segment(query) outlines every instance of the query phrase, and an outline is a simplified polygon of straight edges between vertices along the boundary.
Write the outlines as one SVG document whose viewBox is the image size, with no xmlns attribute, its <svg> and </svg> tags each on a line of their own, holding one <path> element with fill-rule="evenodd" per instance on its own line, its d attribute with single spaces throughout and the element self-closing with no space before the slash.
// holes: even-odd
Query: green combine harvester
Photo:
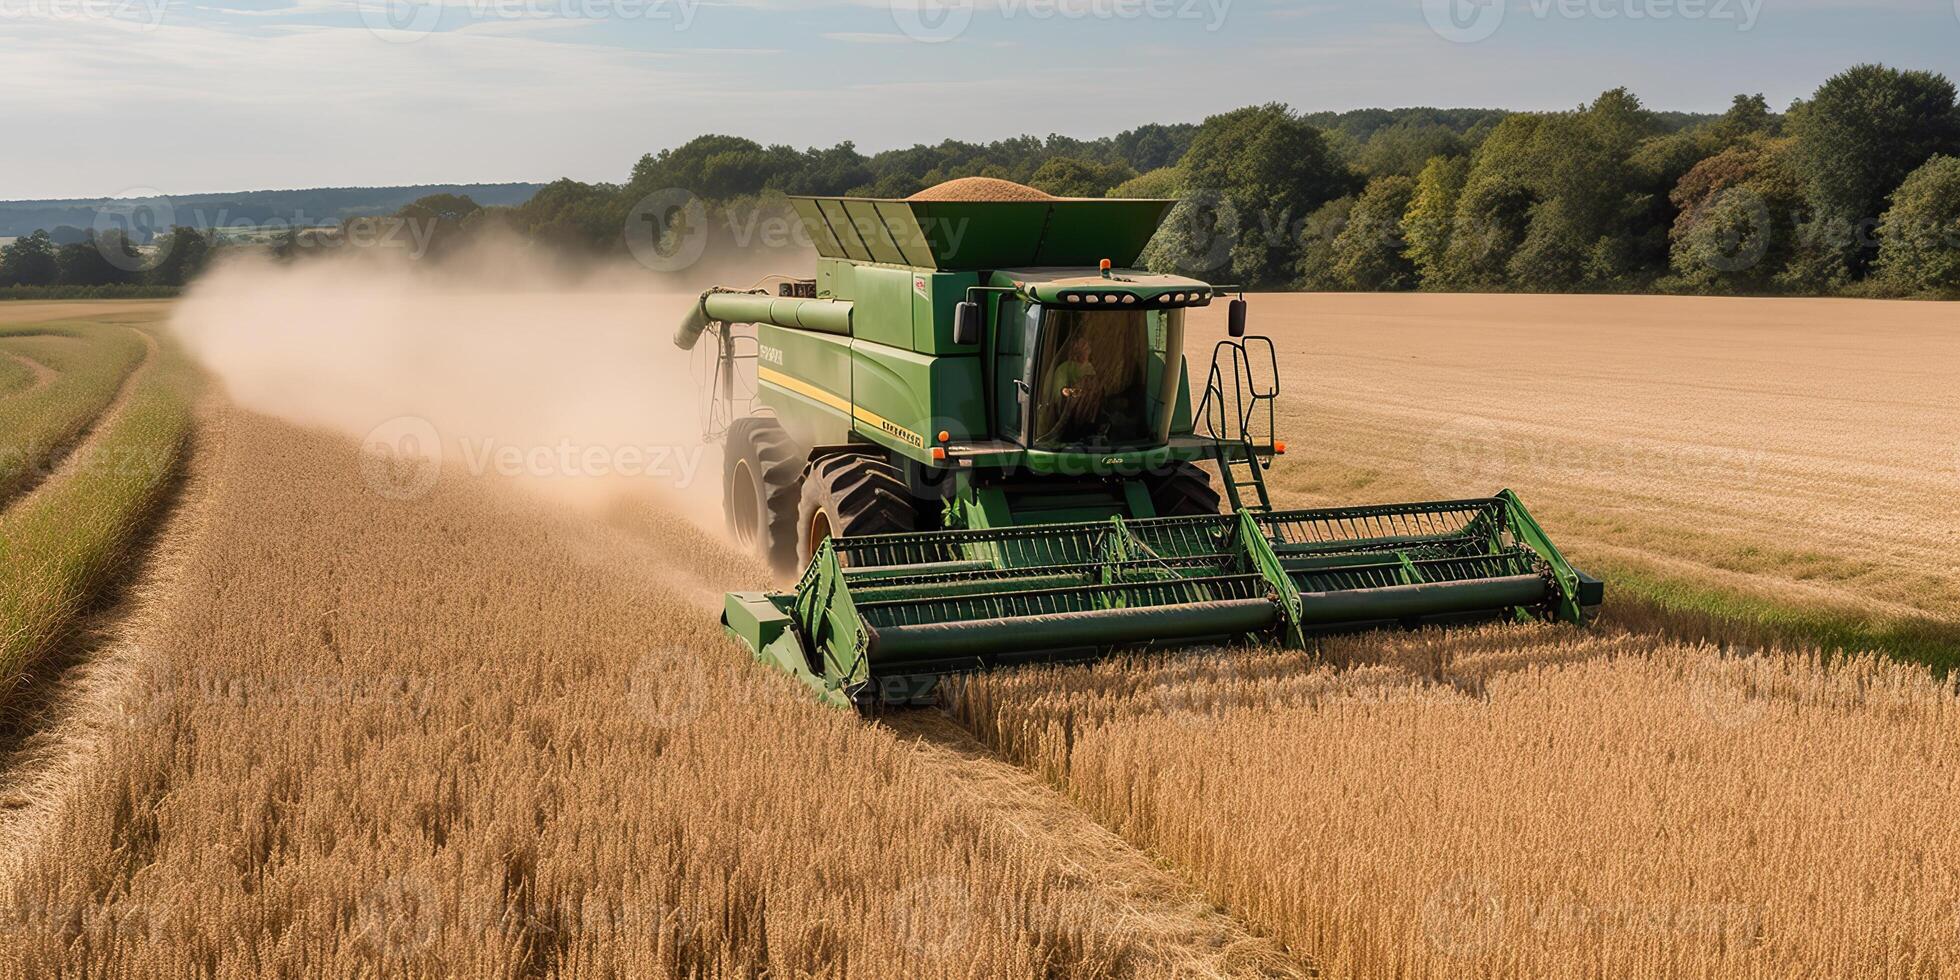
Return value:
<svg viewBox="0 0 1960 980">
<path fill-rule="evenodd" d="M 1303 647 L 1319 633 L 1509 618 L 1588 623 L 1604 587 L 1570 566 L 1512 492 L 1461 501 L 1274 511 L 1262 473 L 1285 448 L 1272 432 L 1279 377 L 1271 340 L 1245 336 L 1246 301 L 1204 281 L 1129 271 L 1174 201 L 1078 199 L 972 201 L 799 198 L 793 202 L 821 253 L 815 279 L 785 279 L 774 292 L 714 288 L 702 295 L 675 335 L 684 350 L 708 336 L 717 345 L 709 436 L 722 441 L 728 530 L 796 586 L 787 592 L 728 594 L 723 624 L 759 657 L 806 680 L 824 700 L 865 710 L 929 703 L 944 676 L 1031 662 L 1087 660 L 1117 651 L 1238 643 Z M 1216 344 L 1195 407 L 1184 352 L 1187 311 L 1226 300 L 1230 338 Z"/>
</svg>

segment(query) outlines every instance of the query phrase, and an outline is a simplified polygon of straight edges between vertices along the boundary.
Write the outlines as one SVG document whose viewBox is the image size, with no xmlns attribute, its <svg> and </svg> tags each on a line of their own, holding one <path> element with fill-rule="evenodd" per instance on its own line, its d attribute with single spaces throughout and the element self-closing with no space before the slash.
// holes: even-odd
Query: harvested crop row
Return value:
<svg viewBox="0 0 1960 980">
<path fill-rule="evenodd" d="M 167 499 L 178 475 L 192 427 L 190 400 L 196 380 L 194 371 L 168 347 L 160 347 L 149 364 L 136 373 L 122 402 L 44 483 L 0 513 L 0 629 L 0 712 L 11 712 L 10 697 L 40 657 L 61 640 L 109 581 L 132 560 L 132 550 Z M 119 365 L 123 336 L 133 337 L 140 353 L 144 339 L 121 328 L 100 328 L 104 342 L 89 348 L 97 358 Z M 61 381 L 86 376 L 107 384 L 108 373 L 71 365 Z"/>
<path fill-rule="evenodd" d="M 1263 654 L 989 675 L 967 684 L 958 707 L 964 722 L 1003 753 L 1042 772 L 1123 835 L 1178 864 L 1216 900 L 1339 976 L 1461 977 L 1682 976 L 1931 976 L 1960 970 L 1960 852 L 1949 823 L 1960 807 L 1960 693 L 1914 666 L 1868 657 L 1827 665 L 1808 657 L 1723 658 L 1709 647 L 1665 645 L 1630 635 L 1494 628 L 1463 635 L 1368 636 L 1330 644 L 1325 665 L 1298 654 Z"/>
<path fill-rule="evenodd" d="M 234 416 L 220 439 L 204 526 L 144 647 L 146 663 L 88 776 L 59 809 L 0 901 L 0 974 L 135 973 L 147 976 L 760 976 L 959 977 L 1161 975 L 1151 949 L 1131 939 L 1129 907 L 1104 900 L 1093 879 L 1005 818 L 950 791 L 927 757 L 883 730 L 814 703 L 791 681 L 740 656 L 683 582 L 663 582 L 663 569 L 711 565 L 722 583 L 756 581 L 759 569 L 680 526 L 649 543 L 450 476 L 421 499 L 392 500 L 369 487 L 398 487 L 392 461 L 360 456 L 345 441 L 248 416 Z"/>
<path fill-rule="evenodd" d="M 27 328 L 0 327 L 0 350 L 27 357 L 57 373 L 48 384 L 0 397 L 0 463 L 0 505 L 5 503 L 48 471 L 52 460 L 90 426 L 115 398 L 124 380 L 144 357 L 145 341 L 132 330 L 111 325 L 63 325 L 59 327 Z"/>
<path fill-rule="evenodd" d="M 1573 560 L 1613 582 L 1613 594 L 1780 627 L 1782 635 L 1853 646 L 1869 645 L 1951 665 L 1960 647 L 1960 574 L 1952 499 L 1960 480 L 1960 341 L 1939 304 L 1658 297 L 1297 295 L 1254 298 L 1253 325 L 1274 336 L 1285 373 L 1278 428 L 1294 451 L 1272 471 L 1276 498 L 1290 504 L 1338 504 L 1483 495 L 1512 486 Z M 1206 319 L 1222 333 L 1222 313 Z"/>
</svg>

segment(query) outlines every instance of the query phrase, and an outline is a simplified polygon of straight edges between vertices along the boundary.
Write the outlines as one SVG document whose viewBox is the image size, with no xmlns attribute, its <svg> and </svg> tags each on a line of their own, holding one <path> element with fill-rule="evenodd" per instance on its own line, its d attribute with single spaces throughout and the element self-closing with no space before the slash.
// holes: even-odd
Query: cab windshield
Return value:
<svg viewBox="0 0 1960 980">
<path fill-rule="evenodd" d="M 1035 361 L 1031 445 L 1046 450 L 1131 448 L 1163 444 L 1166 440 L 1181 378 L 1178 368 L 1182 344 L 1183 311 L 1102 310 L 1094 311 L 1047 309 L 1042 312 Z"/>
</svg>

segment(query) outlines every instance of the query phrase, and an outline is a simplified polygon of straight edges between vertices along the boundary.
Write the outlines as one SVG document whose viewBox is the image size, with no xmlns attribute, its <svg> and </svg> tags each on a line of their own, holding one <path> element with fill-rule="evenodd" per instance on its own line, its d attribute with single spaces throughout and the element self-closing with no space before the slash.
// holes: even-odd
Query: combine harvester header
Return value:
<svg viewBox="0 0 1960 980">
<path fill-rule="evenodd" d="M 815 279 L 786 279 L 775 293 L 710 289 L 682 323 L 675 342 L 689 350 L 706 334 L 717 342 L 710 436 L 725 442 L 724 503 L 730 531 L 797 584 L 790 592 L 729 594 L 723 623 L 758 656 L 804 679 L 826 700 L 863 709 L 928 703 L 945 675 L 1030 662 L 1089 659 L 1116 651 L 1252 642 L 1304 648 L 1317 633 L 1515 618 L 1587 623 L 1604 587 L 1568 564 L 1514 494 L 1432 503 L 1283 511 L 1272 510 L 1262 472 L 1285 447 L 1272 436 L 1279 377 L 1271 341 L 1245 335 L 1245 300 L 1228 299 L 1229 338 L 1217 344 L 1195 409 L 1183 349 L 1186 311 L 1225 298 L 1230 290 L 1186 278 L 1129 271 L 1174 201 L 1057 200 L 1016 184 L 955 181 L 964 198 L 978 185 L 991 200 L 796 198 L 821 255 Z"/>
</svg>

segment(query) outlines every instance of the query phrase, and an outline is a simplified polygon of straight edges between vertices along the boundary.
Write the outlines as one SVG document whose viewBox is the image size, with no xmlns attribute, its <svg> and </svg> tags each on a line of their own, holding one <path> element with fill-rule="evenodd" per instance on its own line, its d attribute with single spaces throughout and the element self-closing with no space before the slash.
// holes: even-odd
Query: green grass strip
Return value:
<svg viewBox="0 0 1960 980">
<path fill-rule="evenodd" d="M 0 329 L 0 348 L 29 357 L 56 371 L 58 375 L 44 387 L 0 397 L 0 505 L 4 503 L 48 469 L 54 456 L 80 436 L 115 398 L 125 378 L 143 359 L 146 347 L 142 338 L 127 327 L 68 323 L 58 326 L 26 325 Z M 10 358 L 6 359 L 17 367 L 25 367 Z"/>
<path fill-rule="evenodd" d="M 11 300 L 43 301 L 57 300 L 144 299 L 174 298 L 182 294 L 184 287 L 132 284 L 85 286 L 68 285 L 0 287 L 0 302 Z"/>
<path fill-rule="evenodd" d="M 77 448 L 73 465 L 0 512 L 0 709 L 5 709 L 14 689 L 42 657 L 58 645 L 136 557 L 134 553 L 166 503 L 184 467 L 193 426 L 191 400 L 198 380 L 192 368 L 165 343 L 153 363 L 136 375 L 119 413 L 104 421 L 89 440 Z M 100 328 L 126 334 L 123 328 Z"/>
<path fill-rule="evenodd" d="M 1608 608 L 1645 607 L 1658 615 L 1664 629 L 1685 637 L 1727 640 L 1759 646 L 1811 646 L 1830 652 L 1875 652 L 1923 664 L 1944 677 L 1960 666 L 1960 625 L 1930 617 L 1889 617 L 1841 606 L 1800 606 L 1737 590 L 1660 575 L 1616 563 L 1591 563 L 1586 570 L 1606 580 Z"/>
</svg>

